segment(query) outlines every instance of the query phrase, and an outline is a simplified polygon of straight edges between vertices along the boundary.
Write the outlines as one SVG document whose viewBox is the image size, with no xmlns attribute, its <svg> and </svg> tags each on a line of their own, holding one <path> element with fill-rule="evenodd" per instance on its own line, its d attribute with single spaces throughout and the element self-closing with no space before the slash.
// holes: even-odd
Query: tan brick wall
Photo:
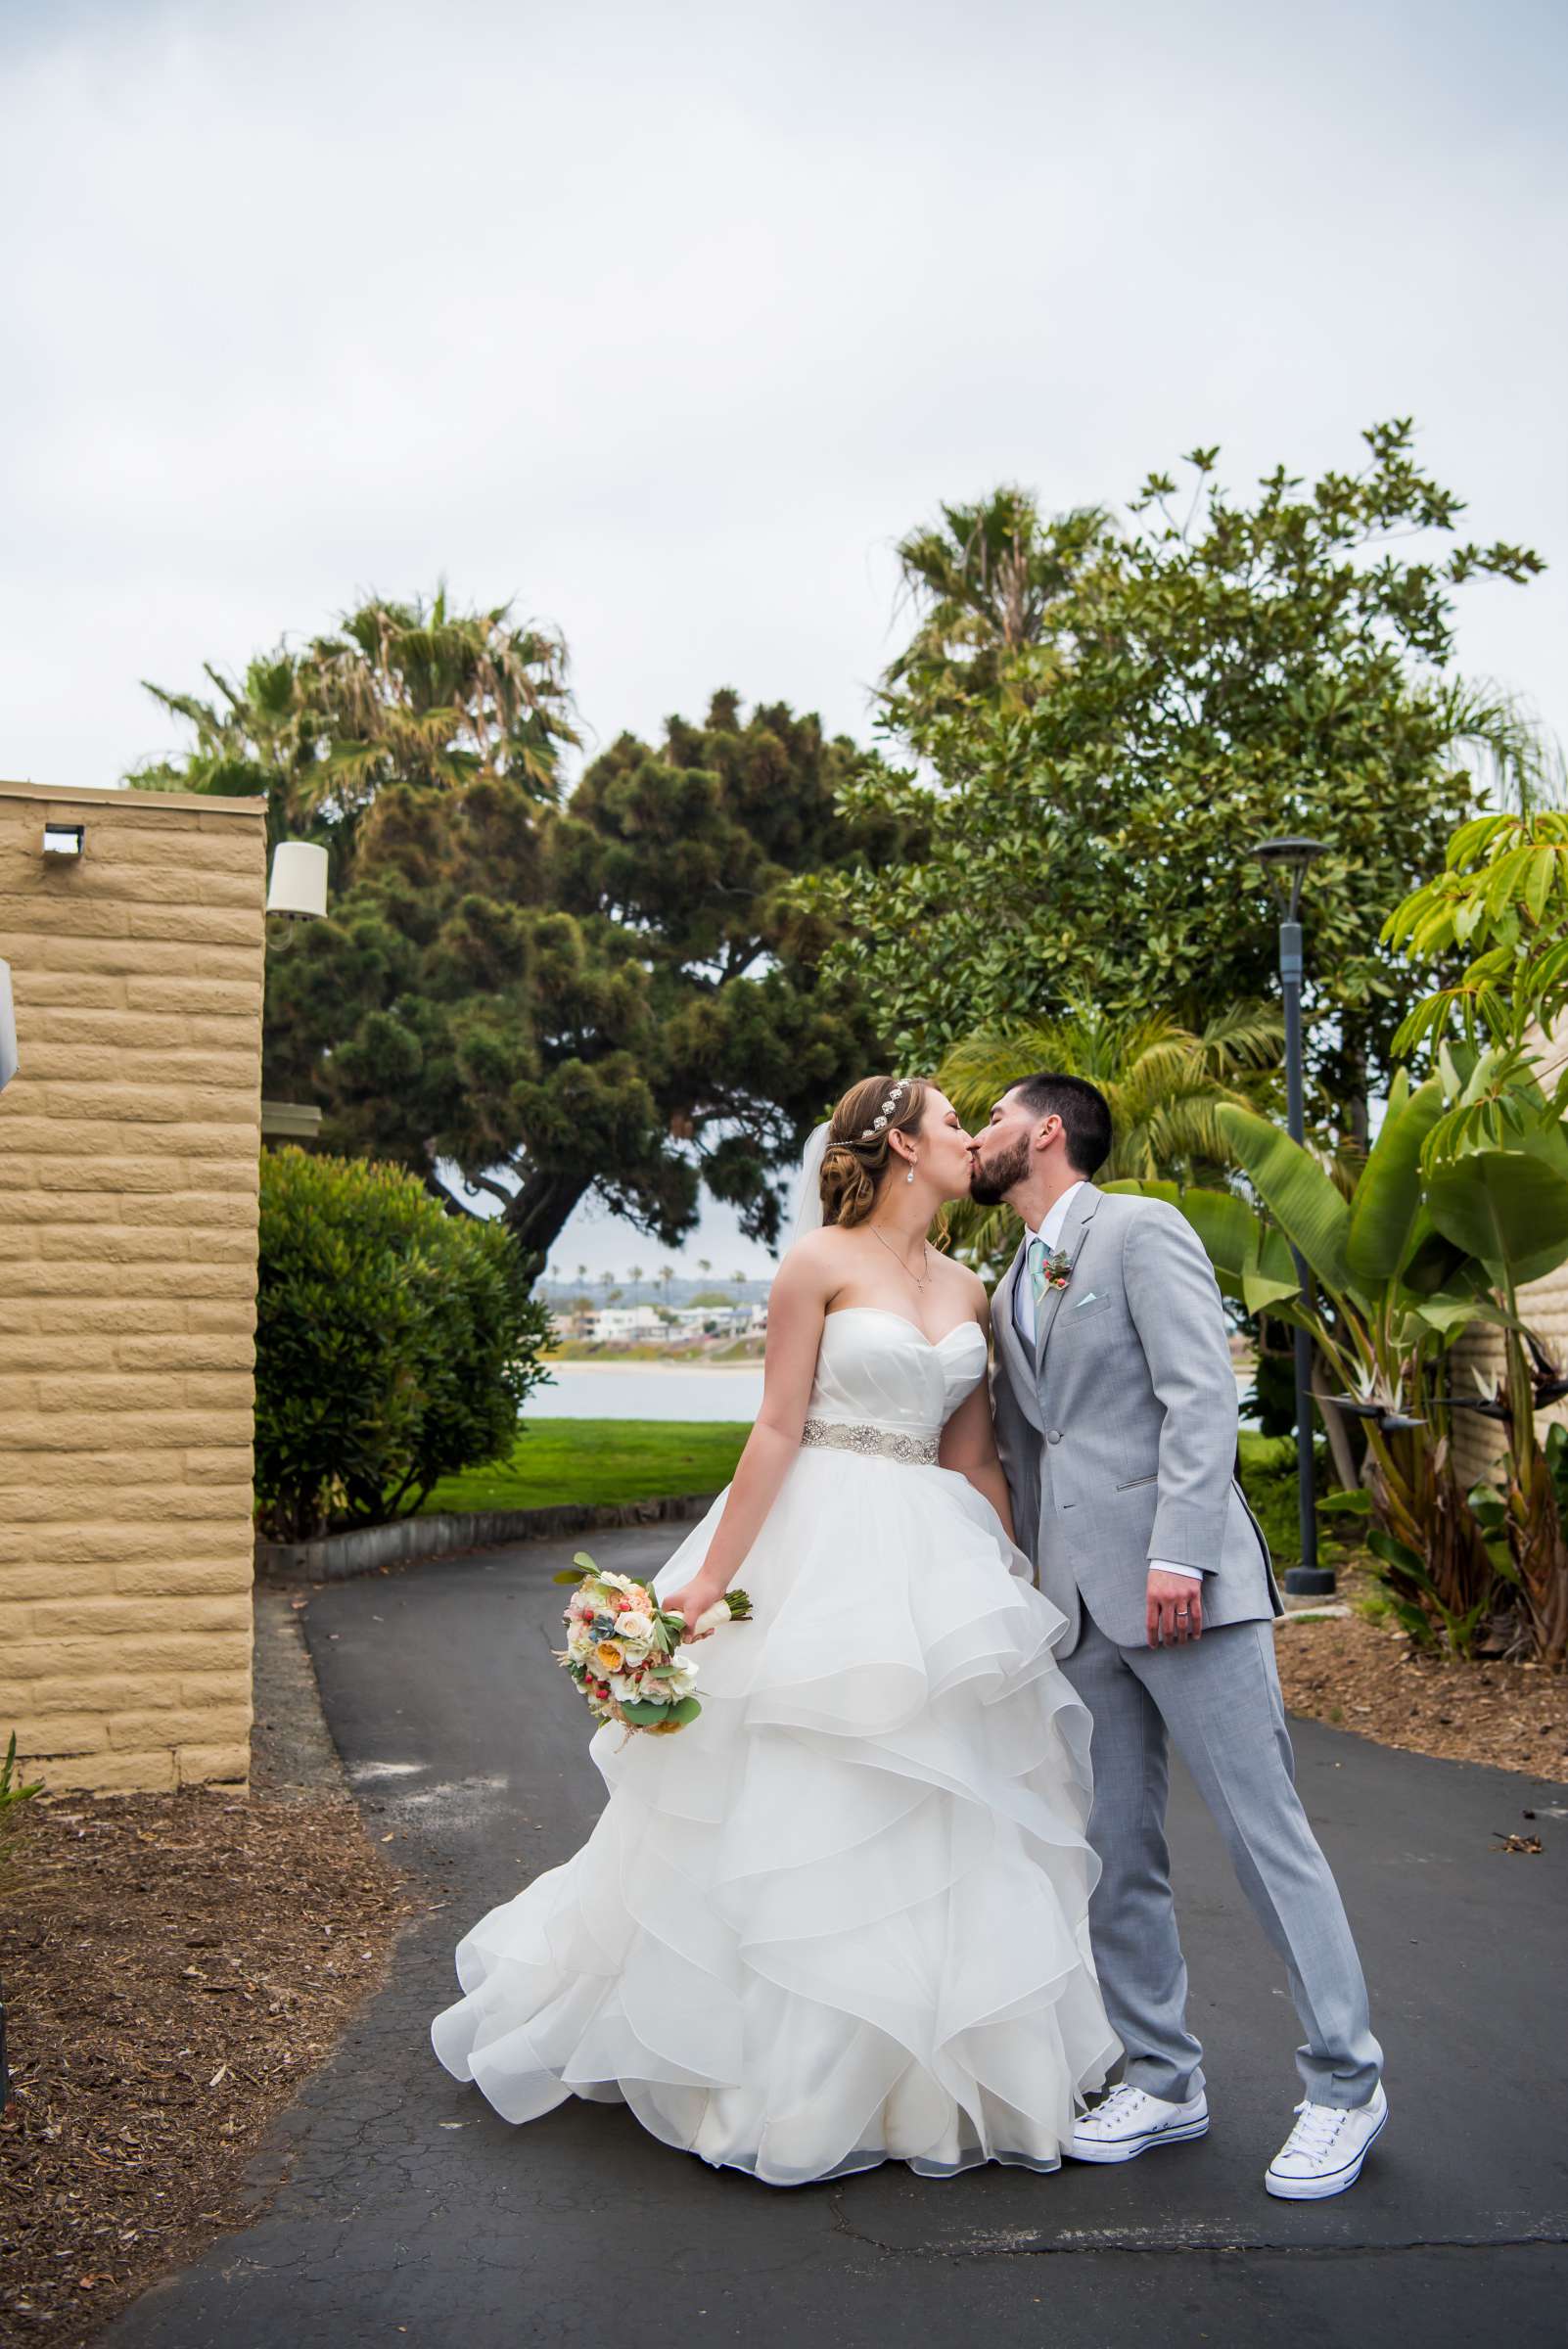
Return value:
<svg viewBox="0 0 1568 2349">
<path fill-rule="evenodd" d="M 1568 1263 L 1520 1291 L 1520 1308 L 1525 1321 L 1559 1364 L 1568 1359 Z M 1454 1459 L 1465 1486 L 1492 1475 L 1505 1445 L 1498 1423 L 1471 1412 L 1455 1412 Z M 1455 1342 L 1453 1358 L 1453 1389 L 1458 1395 L 1476 1392 L 1473 1370 L 1479 1370 L 1491 1385 L 1501 1374 L 1504 1357 L 1499 1332 L 1478 1328 L 1464 1332 Z M 1554 1036 L 1540 1062 L 1545 1082 L 1549 1084 L 1568 1062 L 1568 1029 Z M 1568 1405 L 1558 1405 L 1537 1416 L 1542 1434 L 1554 1421 L 1568 1422 Z"/>
<path fill-rule="evenodd" d="M 21 1070 L 0 1095 L 0 1749 L 13 1727 L 29 1772 L 56 1786 L 126 1791 L 247 1778 L 251 1718 L 252 1438 L 265 848 L 261 803 L 156 795 L 55 791 L 0 782 L 0 953 L 12 964 Z M 85 853 L 78 864 L 40 855 L 44 818 L 86 825 Z"/>
</svg>

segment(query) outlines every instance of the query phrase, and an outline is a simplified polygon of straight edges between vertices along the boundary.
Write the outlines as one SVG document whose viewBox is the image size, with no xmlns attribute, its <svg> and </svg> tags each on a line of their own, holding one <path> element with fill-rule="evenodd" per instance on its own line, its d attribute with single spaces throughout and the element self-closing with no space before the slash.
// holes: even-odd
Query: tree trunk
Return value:
<svg viewBox="0 0 1568 2349">
<path fill-rule="evenodd" d="M 488 1181 L 477 1186 L 503 1203 L 499 1221 L 534 1261 L 530 1277 L 535 1281 L 541 1276 L 548 1253 L 589 1186 L 589 1178 L 539 1170 L 528 1176 L 515 1193 L 507 1193 L 502 1185 Z M 425 1176 L 426 1186 L 447 1209 L 472 1216 L 479 1213 L 430 1170 Z"/>
<path fill-rule="evenodd" d="M 588 1176 L 539 1170 L 528 1175 L 502 1216 L 506 1226 L 535 1262 L 531 1277 L 536 1280 L 541 1274 L 549 1251 L 591 1183 Z"/>
</svg>

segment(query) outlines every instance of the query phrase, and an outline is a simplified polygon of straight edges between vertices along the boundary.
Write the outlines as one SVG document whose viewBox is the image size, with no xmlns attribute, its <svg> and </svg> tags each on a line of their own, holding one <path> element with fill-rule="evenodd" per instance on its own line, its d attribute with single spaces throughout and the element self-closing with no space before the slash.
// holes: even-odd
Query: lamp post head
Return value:
<svg viewBox="0 0 1568 2349">
<path fill-rule="evenodd" d="M 1319 856 L 1330 852 L 1330 844 L 1304 836 L 1283 836 L 1264 840 L 1254 845 L 1252 857 L 1267 867 L 1279 870 L 1288 895 L 1288 919 L 1294 922 L 1297 918 L 1304 877 L 1311 863 Z"/>
</svg>

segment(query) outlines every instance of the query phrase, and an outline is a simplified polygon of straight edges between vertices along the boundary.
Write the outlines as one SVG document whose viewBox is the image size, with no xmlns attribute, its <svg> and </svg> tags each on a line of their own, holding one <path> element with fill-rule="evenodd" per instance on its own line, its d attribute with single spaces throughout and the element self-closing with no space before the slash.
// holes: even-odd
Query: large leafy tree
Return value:
<svg viewBox="0 0 1568 2349">
<path fill-rule="evenodd" d="M 1222 486 L 1213 448 L 1192 451 L 1185 513 L 1172 476 L 1150 476 L 1120 533 L 1085 516 L 1032 529 L 1013 490 L 905 546 L 906 580 L 922 615 L 913 645 L 889 673 L 890 714 L 926 771 L 858 776 L 846 804 L 854 819 L 903 823 L 925 847 L 898 873 L 866 865 L 812 885 L 811 901 L 874 956 L 901 1057 L 928 1065 L 974 1024 L 1058 1018 L 1085 997 L 1117 1020 L 1160 1011 L 1199 1028 L 1215 1009 L 1272 991 L 1276 910 L 1250 851 L 1261 836 L 1305 832 L 1330 844 L 1311 879 L 1308 919 L 1314 1062 L 1348 1128 L 1364 1136 L 1364 1099 L 1387 1065 L 1404 982 L 1367 910 L 1392 903 L 1440 859 L 1446 834 L 1474 796 L 1472 747 L 1484 741 L 1507 759 L 1518 742 L 1509 714 L 1453 677 L 1453 591 L 1474 576 L 1522 580 L 1543 567 L 1527 548 L 1459 541 L 1460 501 L 1417 466 L 1407 421 L 1371 429 L 1362 471 L 1327 473 L 1309 486 L 1279 468 L 1244 502 Z M 963 553 L 998 530 L 1055 563 L 1023 650 L 1010 644 L 994 600 L 964 592 Z"/>
<path fill-rule="evenodd" d="M 494 1211 L 540 1259 L 588 1191 L 669 1246 L 695 1222 L 701 1186 L 738 1208 L 744 1228 L 766 1241 L 777 1234 L 783 1181 L 821 1105 L 875 1058 L 875 1038 L 851 971 L 824 980 L 816 966 L 830 935 L 820 915 L 798 908 L 787 886 L 807 871 L 898 849 L 896 825 L 846 821 L 837 807 L 865 760 L 854 745 L 778 704 L 743 714 L 734 694 L 718 694 L 703 726 L 673 718 L 656 746 L 624 736 L 592 764 L 566 804 L 553 806 L 527 773 L 385 783 L 358 822 L 351 884 L 277 964 L 269 986 L 265 1066 L 269 1089 L 321 1101 L 331 1147 L 401 1161 L 455 1205 Z"/>
</svg>

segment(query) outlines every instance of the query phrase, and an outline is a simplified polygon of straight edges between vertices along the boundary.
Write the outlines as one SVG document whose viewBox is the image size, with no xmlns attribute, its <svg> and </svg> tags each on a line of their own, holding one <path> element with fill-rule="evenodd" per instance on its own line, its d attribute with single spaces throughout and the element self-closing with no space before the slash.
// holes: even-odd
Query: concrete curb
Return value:
<svg viewBox="0 0 1568 2349">
<path fill-rule="evenodd" d="M 431 1514 L 349 1531 L 303 1543 L 275 1543 L 256 1537 L 255 1573 L 259 1580 L 329 1582 L 377 1571 L 384 1567 L 537 1539 L 555 1539 L 572 1534 L 677 1521 L 702 1516 L 718 1496 L 708 1494 L 667 1497 L 611 1504 L 573 1504 L 522 1510 Z"/>
<path fill-rule="evenodd" d="M 286 1586 L 257 1581 L 254 1587 L 253 1714 L 250 1788 L 275 1799 L 299 1804 L 317 1801 L 324 1795 L 346 1795 L 352 1791 L 324 1715 L 316 1674 L 302 1630 L 302 1612 Z"/>
</svg>

